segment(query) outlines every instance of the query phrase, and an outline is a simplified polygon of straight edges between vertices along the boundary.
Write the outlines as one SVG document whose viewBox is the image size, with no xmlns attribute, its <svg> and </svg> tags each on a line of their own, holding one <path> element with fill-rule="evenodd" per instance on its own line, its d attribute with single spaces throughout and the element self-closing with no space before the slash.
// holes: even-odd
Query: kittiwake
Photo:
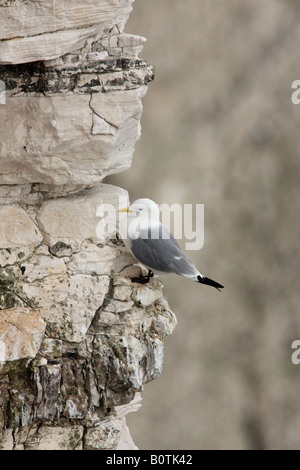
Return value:
<svg viewBox="0 0 300 470">
<path fill-rule="evenodd" d="M 148 275 L 133 279 L 134 282 L 147 283 L 153 275 L 153 272 L 170 273 L 174 273 L 200 283 L 212 286 L 219 290 L 224 287 L 215 281 L 201 274 L 194 264 L 184 253 L 176 240 L 172 234 L 165 226 L 160 223 L 159 216 L 159 208 L 155 202 L 147 198 L 142 198 L 133 202 L 129 207 L 121 209 L 120 212 L 126 212 L 127 214 L 125 233 L 121 234 L 125 245 L 136 259 L 144 265 L 148 270 Z M 124 220 L 123 222 L 123 233 L 124 231 Z"/>
</svg>

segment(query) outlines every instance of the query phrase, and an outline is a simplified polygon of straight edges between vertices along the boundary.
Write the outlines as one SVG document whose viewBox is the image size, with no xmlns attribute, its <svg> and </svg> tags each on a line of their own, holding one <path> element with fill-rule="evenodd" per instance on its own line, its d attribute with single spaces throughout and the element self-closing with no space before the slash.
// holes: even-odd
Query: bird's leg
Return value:
<svg viewBox="0 0 300 470">
<path fill-rule="evenodd" d="M 145 284 L 149 282 L 150 280 L 154 275 L 154 273 L 150 270 L 148 270 L 148 274 L 146 276 L 141 274 L 140 276 L 132 278 L 132 282 L 140 283 L 141 284 Z"/>
</svg>

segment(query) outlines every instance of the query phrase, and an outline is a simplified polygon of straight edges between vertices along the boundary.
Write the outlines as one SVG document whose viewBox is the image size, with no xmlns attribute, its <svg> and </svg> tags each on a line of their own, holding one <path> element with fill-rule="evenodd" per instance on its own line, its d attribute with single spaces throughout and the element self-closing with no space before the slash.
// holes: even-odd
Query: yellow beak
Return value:
<svg viewBox="0 0 300 470">
<path fill-rule="evenodd" d="M 118 211 L 121 212 L 128 212 L 126 213 L 131 212 L 133 211 L 130 211 L 129 207 L 128 206 L 127 208 L 123 208 Z"/>
</svg>

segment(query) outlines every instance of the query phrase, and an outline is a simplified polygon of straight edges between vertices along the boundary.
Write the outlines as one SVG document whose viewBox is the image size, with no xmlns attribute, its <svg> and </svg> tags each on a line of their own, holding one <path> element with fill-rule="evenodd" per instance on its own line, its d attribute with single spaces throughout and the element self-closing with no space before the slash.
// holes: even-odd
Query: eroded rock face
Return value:
<svg viewBox="0 0 300 470">
<path fill-rule="evenodd" d="M 13 206 L 21 225 L 30 219 L 42 239 L 26 237 L 11 248 L 3 247 L 0 251 L 0 305 L 1 309 L 0 336 L 2 406 L 0 410 L 0 425 L 3 430 L 4 447 L 11 444 L 9 429 L 24 428 L 12 442 L 13 448 L 38 449 L 59 448 L 115 448 L 121 439 L 128 442 L 128 432 L 125 421 L 117 416 L 116 407 L 129 403 L 144 384 L 158 376 L 162 370 L 164 336 L 171 333 L 177 321 L 163 297 L 161 283 L 156 279 L 146 286 L 133 283 L 130 278 L 139 274 L 140 268 L 134 265 L 132 257 L 124 251 L 123 243 L 117 238 L 97 239 L 97 207 L 107 201 L 118 203 L 118 196 L 127 197 L 126 191 L 107 185 L 101 186 L 86 190 L 84 194 L 48 200 L 21 210 L 18 204 L 1 206 L 8 211 Z M 64 429 L 66 420 L 81 420 L 80 427 Z M 105 438 L 108 434 L 115 437 L 107 443 Z M 9 417 L 4 411 L 10 406 Z M 48 423 L 40 428 L 40 423 Z M 12 400 L 12 388 L 15 392 Z"/>
<path fill-rule="evenodd" d="M 45 331 L 46 324 L 42 319 L 39 312 L 28 308 L 18 307 L 8 309 L 4 309 L 1 311 L 0 322 L 0 351 L 0 367 L 1 369 L 1 364 L 26 358 L 35 358 L 40 347 Z"/>
<path fill-rule="evenodd" d="M 132 9 L 133 0 L 85 0 L 84 3 L 76 0 L 42 0 L 25 2 L 21 0 L 0 0 L 1 11 L 0 20 L 0 63 L 7 64 L 15 64 L 60 58 L 67 53 L 76 52 L 102 37 L 106 37 L 106 32 L 114 27 L 123 27 Z"/>
<path fill-rule="evenodd" d="M 135 143 L 140 136 L 141 101 L 153 76 L 153 68 L 137 57 L 145 39 L 122 32 L 131 9 L 132 0 L 112 1 L 0 1 L 0 83 L 6 87 L 0 101 L 0 419 L 0 447 L 4 449 L 135 449 L 125 422 L 125 413 L 139 408 L 138 398 L 144 384 L 158 376 L 162 370 L 164 337 L 172 332 L 177 320 L 163 297 L 161 282 L 154 278 L 145 287 L 130 281 L 141 269 L 124 249 L 113 214 L 128 202 L 128 193 L 122 189 L 100 183 L 104 176 L 129 168 Z M 108 204 L 113 212 L 104 210 Z"/>
<path fill-rule="evenodd" d="M 64 82 L 63 72 L 53 86 L 55 91 L 47 90 L 43 93 L 34 91 L 26 93 L 22 92 L 22 84 L 16 82 L 8 72 L 1 72 L 0 66 L 0 80 L 15 83 L 17 87 L 6 91 L 6 105 L 0 107 L 0 134 L 7 137 L 1 142 L 0 163 L 1 170 L 0 179 L 1 184 L 41 183 L 58 185 L 71 184 L 88 186 L 98 183 L 107 175 L 125 170 L 130 167 L 135 143 L 140 136 L 140 119 L 142 111 L 141 99 L 147 93 L 145 84 L 149 79 L 149 69 L 133 69 L 137 75 L 136 79 L 138 83 L 131 84 L 131 89 L 124 78 L 110 78 L 118 81 L 111 86 L 117 89 L 106 92 L 109 74 L 96 75 L 95 71 L 89 74 L 72 73 L 77 89 L 72 89 L 58 93 L 60 83 Z M 63 71 L 67 76 L 69 71 Z M 104 85 L 104 75 L 107 80 Z"/>
</svg>

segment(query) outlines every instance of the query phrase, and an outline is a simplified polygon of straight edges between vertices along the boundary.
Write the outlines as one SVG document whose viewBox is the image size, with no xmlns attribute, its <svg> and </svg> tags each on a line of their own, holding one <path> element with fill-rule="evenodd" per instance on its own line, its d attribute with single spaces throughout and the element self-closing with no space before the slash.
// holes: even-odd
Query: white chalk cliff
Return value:
<svg viewBox="0 0 300 470">
<path fill-rule="evenodd" d="M 133 0 L 0 0 L 0 85 L 0 147 L 0 449 L 135 449 L 125 419 L 126 413 L 138 409 L 143 385 L 158 376 L 162 370 L 164 336 L 172 333 L 177 321 L 163 297 L 161 284 L 156 278 L 148 285 L 137 285 L 130 280 L 140 270 L 126 251 L 114 228 L 100 236 L 96 229 L 100 221 L 109 226 L 109 214 L 97 211 L 102 204 L 109 204 L 118 208 L 119 198 L 129 199 L 124 189 L 101 183 L 104 177 L 130 168 L 135 143 L 139 137 L 143 98 L 154 75 L 153 67 L 138 57 L 145 38 L 123 33 L 124 27 L 132 8 Z"/>
</svg>

